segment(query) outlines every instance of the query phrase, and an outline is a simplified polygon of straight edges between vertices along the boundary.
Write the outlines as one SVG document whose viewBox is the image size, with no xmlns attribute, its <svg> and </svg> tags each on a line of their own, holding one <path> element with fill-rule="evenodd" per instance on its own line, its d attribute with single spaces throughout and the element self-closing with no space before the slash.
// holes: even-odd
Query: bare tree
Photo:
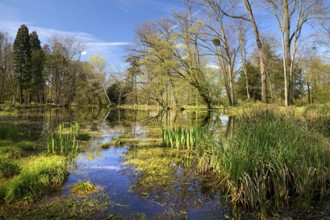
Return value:
<svg viewBox="0 0 330 220">
<path fill-rule="evenodd" d="M 266 103 L 268 102 L 267 95 L 267 74 L 266 70 L 265 59 L 263 49 L 263 44 L 257 23 L 256 22 L 252 6 L 250 0 L 242 0 L 243 5 L 244 4 L 248 17 L 244 15 L 235 15 L 235 14 L 225 10 L 223 6 L 226 1 L 224 0 L 204 0 L 206 3 L 211 4 L 216 4 L 218 8 L 221 12 L 223 14 L 226 16 L 236 19 L 241 19 L 249 22 L 252 26 L 254 33 L 256 43 L 258 50 L 260 68 L 261 86 L 262 100 L 265 104 Z M 234 7 L 231 7 L 231 10 L 234 10 Z M 236 2 L 229 1 L 233 4 Z"/>
<path fill-rule="evenodd" d="M 323 0 L 316 0 L 312 1 L 306 0 L 266 0 L 272 14 L 275 18 L 281 31 L 283 64 L 284 82 L 285 101 L 285 105 L 288 106 L 293 103 L 295 83 L 293 71 L 294 72 L 295 59 L 298 48 L 297 42 L 301 35 L 302 29 L 308 20 L 315 18 L 316 15 L 322 12 L 321 8 L 323 4 Z"/>
<path fill-rule="evenodd" d="M 5 95 L 5 91 L 9 91 L 10 90 L 8 86 L 10 85 L 9 80 L 12 64 L 12 46 L 9 42 L 7 34 L 3 33 L 0 32 L 0 103 L 4 102 Z M 14 97 L 13 102 L 16 101 Z"/>
<path fill-rule="evenodd" d="M 205 24 L 210 31 L 205 32 L 211 32 L 211 40 L 212 44 L 207 46 L 216 56 L 218 65 L 223 73 L 228 100 L 230 105 L 236 105 L 234 87 L 234 71 L 235 67 L 236 59 L 239 49 L 238 36 L 233 34 L 237 32 L 236 26 L 225 20 L 225 15 L 223 14 L 216 1 L 210 0 L 205 3 L 211 11 L 210 15 L 211 25 Z M 213 43 L 214 47 L 211 47 Z"/>
</svg>

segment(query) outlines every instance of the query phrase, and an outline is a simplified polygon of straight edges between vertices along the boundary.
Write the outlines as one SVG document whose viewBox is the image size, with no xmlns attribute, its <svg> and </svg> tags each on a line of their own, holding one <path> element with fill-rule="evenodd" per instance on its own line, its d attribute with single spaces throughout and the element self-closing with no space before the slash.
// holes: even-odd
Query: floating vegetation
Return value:
<svg viewBox="0 0 330 220">
<path fill-rule="evenodd" d="M 80 128 L 78 123 L 75 123 L 71 124 L 69 129 L 65 129 L 64 124 L 60 124 L 57 130 L 53 132 L 47 132 L 47 152 L 51 154 L 62 155 L 69 155 L 74 156 L 78 153 L 79 147 L 78 140 L 77 142 L 77 137 L 79 133 Z"/>
<path fill-rule="evenodd" d="M 97 219 L 108 219 L 112 220 L 121 219 L 110 213 L 115 205 L 105 193 L 102 191 L 94 195 L 86 198 L 60 198 L 56 199 L 50 203 L 41 205 L 36 205 L 31 208 L 27 208 L 23 206 L 10 206 L 6 205 L 0 206 L 0 219 Z"/>
<path fill-rule="evenodd" d="M 136 186 L 135 191 L 149 192 L 156 188 L 167 185 L 168 187 L 174 183 L 174 176 L 177 175 L 177 171 L 184 167 L 193 167 L 195 159 L 195 154 L 192 152 L 187 150 L 171 149 L 166 149 L 159 147 L 156 148 L 152 148 L 140 149 L 142 148 L 129 149 L 125 155 L 127 159 L 126 164 L 134 166 L 135 170 L 140 171 L 138 180 L 133 184 Z"/>
<path fill-rule="evenodd" d="M 78 180 L 78 182 L 72 186 L 72 191 L 73 193 L 78 195 L 79 196 L 84 196 L 95 193 L 96 192 L 100 189 L 100 187 L 96 185 L 91 183 L 90 180 L 84 181 Z"/>
<path fill-rule="evenodd" d="M 37 156 L 33 157 L 30 157 L 20 162 L 21 172 L 17 177 L 7 181 L 5 184 L 1 185 L 0 190 L 0 202 L 11 203 L 21 202 L 26 203 L 32 202 L 38 200 L 48 193 L 52 191 L 56 190 L 62 186 L 68 174 L 66 170 L 66 165 L 65 158 L 60 156 Z"/>
<path fill-rule="evenodd" d="M 153 147 L 160 146 L 162 142 L 163 141 L 159 138 L 143 138 L 145 139 L 130 137 L 117 137 L 119 138 L 115 138 L 108 142 L 106 142 L 100 145 L 100 147 L 105 149 L 111 147 L 115 146 L 118 147 L 126 146 L 139 147 Z"/>
</svg>

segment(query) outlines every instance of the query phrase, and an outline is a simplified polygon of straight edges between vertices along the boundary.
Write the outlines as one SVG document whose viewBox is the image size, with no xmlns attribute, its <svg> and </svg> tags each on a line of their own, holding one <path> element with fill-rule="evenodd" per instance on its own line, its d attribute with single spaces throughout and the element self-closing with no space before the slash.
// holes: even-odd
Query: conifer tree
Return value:
<svg viewBox="0 0 330 220">
<path fill-rule="evenodd" d="M 30 42 L 29 31 L 26 25 L 23 24 L 18 30 L 14 43 L 13 47 L 14 57 L 14 67 L 19 87 L 20 101 L 21 105 L 24 101 L 24 92 L 25 90 L 29 90 L 31 86 L 31 51 Z M 30 97 L 27 98 L 30 99 Z"/>
<path fill-rule="evenodd" d="M 36 31 L 33 31 L 30 35 L 31 57 L 31 72 L 32 82 L 31 86 L 33 98 L 38 102 L 40 103 L 44 101 L 44 92 L 45 80 L 43 75 L 43 71 L 45 62 L 45 56 L 44 52 L 41 47 L 39 38 Z"/>
</svg>

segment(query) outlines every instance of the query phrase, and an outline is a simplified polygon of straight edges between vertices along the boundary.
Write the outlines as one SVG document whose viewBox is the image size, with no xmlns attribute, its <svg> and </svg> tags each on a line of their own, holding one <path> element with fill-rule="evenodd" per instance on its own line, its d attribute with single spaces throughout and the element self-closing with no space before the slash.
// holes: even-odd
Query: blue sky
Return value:
<svg viewBox="0 0 330 220">
<path fill-rule="evenodd" d="M 13 41 L 21 24 L 26 24 L 31 32 L 36 30 L 43 44 L 47 43 L 50 36 L 54 34 L 61 36 L 73 36 L 78 40 L 84 43 L 87 46 L 85 58 L 89 55 L 96 53 L 106 58 L 108 63 L 113 67 L 123 65 L 122 59 L 125 54 L 125 48 L 134 40 L 134 29 L 145 21 L 149 20 L 153 20 L 170 15 L 173 10 L 179 10 L 182 6 L 178 0 L 0 0 L 0 32 L 7 32 Z"/>
</svg>

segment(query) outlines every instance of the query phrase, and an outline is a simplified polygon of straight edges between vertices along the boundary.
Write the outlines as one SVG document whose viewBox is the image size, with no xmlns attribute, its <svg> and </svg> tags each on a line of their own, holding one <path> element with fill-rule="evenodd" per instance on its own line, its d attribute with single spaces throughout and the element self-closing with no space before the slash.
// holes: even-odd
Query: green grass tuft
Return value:
<svg viewBox="0 0 330 220">
<path fill-rule="evenodd" d="M 98 188 L 96 185 L 91 183 L 90 180 L 86 181 L 82 181 L 80 179 L 77 183 L 72 186 L 72 192 L 79 195 L 84 195 L 96 192 Z"/>
<path fill-rule="evenodd" d="M 14 203 L 19 201 L 27 203 L 39 200 L 41 198 L 48 193 L 57 189 L 62 186 L 67 176 L 66 165 L 65 158 L 58 156 L 37 156 L 35 157 L 31 157 L 21 162 L 21 171 L 20 175 L 13 179 L 7 182 L 1 187 L 0 191 L 5 192 L 5 197 L 2 199 L 7 203 Z"/>
<path fill-rule="evenodd" d="M 20 169 L 17 163 L 11 160 L 7 159 L 3 157 L 0 157 L 0 179 L 3 178 L 9 178 L 14 176 L 20 173 Z"/>
</svg>

